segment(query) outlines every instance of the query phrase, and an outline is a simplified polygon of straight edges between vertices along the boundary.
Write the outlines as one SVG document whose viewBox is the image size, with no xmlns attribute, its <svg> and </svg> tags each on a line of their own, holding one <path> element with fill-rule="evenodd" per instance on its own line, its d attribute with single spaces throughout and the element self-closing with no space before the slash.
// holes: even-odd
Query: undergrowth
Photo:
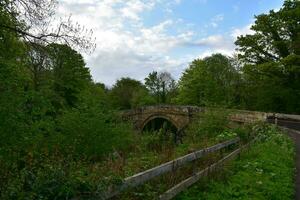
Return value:
<svg viewBox="0 0 300 200">
<path fill-rule="evenodd" d="M 212 179 L 208 179 L 199 183 L 186 191 L 176 198 L 178 200 L 199 200 L 203 199 L 208 200 L 218 200 L 222 199 L 231 200 L 247 200 L 251 199 L 260 200 L 289 200 L 293 199 L 294 191 L 293 177 L 294 171 L 294 147 L 292 141 L 273 126 L 260 125 L 252 127 L 258 134 L 258 141 L 253 145 L 249 151 L 243 152 L 240 159 L 235 161 L 230 165 L 219 175 Z"/>
<path fill-rule="evenodd" d="M 0 159 L 0 189 L 1 199 L 69 199 L 74 198 L 89 199 L 98 198 L 112 186 L 120 185 L 125 178 L 192 152 L 230 139 L 238 136 L 245 142 L 253 137 L 252 132 L 264 132 L 266 128 L 259 126 L 254 127 L 250 125 L 246 126 L 239 126 L 231 124 L 228 119 L 228 113 L 221 111 L 212 111 L 200 115 L 198 120 L 196 120 L 186 129 L 180 142 L 174 144 L 174 133 L 166 132 L 162 130 L 154 132 L 135 133 L 129 126 L 112 120 L 108 123 L 106 117 L 102 120 L 90 115 L 90 121 L 74 120 L 76 112 L 69 115 L 61 121 L 60 131 L 65 134 L 60 137 L 55 137 L 54 141 L 50 136 L 48 141 L 41 141 L 37 142 L 29 148 L 15 153 L 15 158 L 9 162 Z M 141 186 L 128 191 L 113 199 L 132 200 L 142 199 L 147 200 L 156 199 L 160 193 L 164 192 L 175 184 L 191 175 L 195 169 L 193 163 L 184 167 L 178 174 L 167 174 Z M 219 159 L 220 154 L 216 153 L 200 160 L 197 165 L 203 167 Z M 75 119 L 81 119 L 79 114 Z"/>
</svg>

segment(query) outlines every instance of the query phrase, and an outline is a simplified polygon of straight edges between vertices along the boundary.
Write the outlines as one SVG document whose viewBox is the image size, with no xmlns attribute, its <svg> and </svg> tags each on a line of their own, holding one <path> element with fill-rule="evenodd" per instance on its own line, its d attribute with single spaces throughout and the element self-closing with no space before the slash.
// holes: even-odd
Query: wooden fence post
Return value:
<svg viewBox="0 0 300 200">
<path fill-rule="evenodd" d="M 167 173 L 171 173 L 171 176 L 175 173 L 177 169 L 187 164 L 187 163 L 194 162 L 199 159 L 211 153 L 216 152 L 231 145 L 236 144 L 241 140 L 238 137 L 215 145 L 204 149 L 199 150 L 176 159 L 147 170 L 126 178 L 124 179 L 122 184 L 114 187 L 107 191 L 101 194 L 103 199 L 109 199 L 119 194 L 123 191 L 129 188 L 132 188 L 136 186 L 144 184 L 145 182 L 162 175 Z M 211 168 L 206 169 L 203 173 L 208 174 Z M 174 178 L 170 177 L 172 181 L 172 179 Z M 193 165 L 196 167 L 196 164 Z M 199 172 L 195 173 L 196 174 Z"/>
</svg>

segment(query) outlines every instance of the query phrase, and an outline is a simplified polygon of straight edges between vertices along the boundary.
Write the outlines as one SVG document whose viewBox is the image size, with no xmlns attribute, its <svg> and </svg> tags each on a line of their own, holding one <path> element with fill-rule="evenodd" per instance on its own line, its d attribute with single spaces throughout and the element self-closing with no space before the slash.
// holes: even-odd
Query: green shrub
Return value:
<svg viewBox="0 0 300 200">
<path fill-rule="evenodd" d="M 173 134 L 170 132 L 166 132 L 162 129 L 159 129 L 161 130 L 150 132 L 144 132 L 142 138 L 141 137 L 142 141 L 144 147 L 145 146 L 147 150 L 152 151 L 160 152 L 164 150 L 162 149 L 168 148 L 172 148 L 175 146 L 174 139 L 174 134 Z"/>
<path fill-rule="evenodd" d="M 229 114 L 226 110 L 220 109 L 219 110 L 209 109 L 199 115 L 198 119 L 193 121 L 193 123 L 189 125 L 187 132 L 187 136 L 193 138 L 193 140 L 198 139 L 209 138 L 213 138 L 220 134 L 226 130 L 229 130 L 229 123 L 228 114 Z"/>
<path fill-rule="evenodd" d="M 50 199 L 70 199 L 77 196 L 81 193 L 96 191 L 98 186 L 101 182 L 100 180 L 94 178 L 95 174 L 92 174 L 87 163 L 82 160 L 78 161 L 73 161 L 72 159 L 57 155 L 53 158 L 48 155 L 40 153 L 39 154 L 27 156 L 25 166 L 21 169 L 16 166 L 10 166 L 10 177 L 6 182 L 5 187 L 1 187 L 1 191 L 0 198 L 4 200 L 15 199 L 22 199 L 26 200 L 39 199 L 43 200 Z"/>
<path fill-rule="evenodd" d="M 85 110 L 74 109 L 70 111 L 65 113 L 59 120 L 58 126 L 59 132 L 52 138 L 59 139 L 58 143 L 60 143 L 60 147 L 66 154 L 69 150 L 73 151 L 74 155 L 81 156 L 79 155 L 85 156 L 89 158 L 100 158 L 114 151 L 122 151 L 127 149 L 131 147 L 133 143 L 135 135 L 134 134 L 131 127 L 127 124 L 116 121 L 113 113 L 107 112 L 103 112 L 102 110 L 94 108 L 89 109 L 83 109 Z"/>
<path fill-rule="evenodd" d="M 231 130 L 226 130 L 224 131 L 218 135 L 217 136 L 216 138 L 218 142 L 226 141 L 227 140 L 237 137 L 238 135 L 237 133 Z"/>
<path fill-rule="evenodd" d="M 96 192 L 107 185 L 104 184 L 112 180 L 102 181 L 103 174 L 93 169 L 93 162 L 101 163 L 106 157 L 110 157 L 116 152 L 129 151 L 135 143 L 135 135 L 130 125 L 118 121 L 117 117 L 113 113 L 98 107 L 88 106 L 73 109 L 66 111 L 53 122 L 45 120 L 37 121 L 31 131 L 18 138 L 14 137 L 15 145 L 1 146 L 0 165 L 0 199 L 69 199 L 81 193 L 92 192 Z M 44 131 L 41 131 L 41 127 L 50 127 Z M 56 128 L 50 128 L 55 124 Z"/>
</svg>

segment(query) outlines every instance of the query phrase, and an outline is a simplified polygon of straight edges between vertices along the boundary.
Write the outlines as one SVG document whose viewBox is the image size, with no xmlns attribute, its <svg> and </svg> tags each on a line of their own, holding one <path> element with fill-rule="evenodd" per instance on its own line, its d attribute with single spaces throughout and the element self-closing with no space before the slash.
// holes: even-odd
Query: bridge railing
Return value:
<svg viewBox="0 0 300 200">
<path fill-rule="evenodd" d="M 235 138 L 230 140 L 229 140 L 222 143 L 190 153 L 186 155 L 147 170 L 126 178 L 123 181 L 121 185 L 112 188 L 101 195 L 101 199 L 109 199 L 119 194 L 125 190 L 131 188 L 144 184 L 148 181 L 156 177 L 158 177 L 169 172 L 175 172 L 179 168 L 187 164 L 197 160 L 211 153 L 216 152 L 220 150 L 235 144 L 240 144 L 240 138 Z M 239 153 L 241 148 L 239 148 L 212 165 L 205 169 L 195 174 L 191 177 L 187 179 L 170 189 L 165 193 L 159 196 L 161 200 L 165 200 L 173 198 L 177 194 L 184 189 L 194 183 L 202 177 L 208 174 L 208 172 L 215 169 L 220 165 L 231 158 L 235 156 Z"/>
</svg>

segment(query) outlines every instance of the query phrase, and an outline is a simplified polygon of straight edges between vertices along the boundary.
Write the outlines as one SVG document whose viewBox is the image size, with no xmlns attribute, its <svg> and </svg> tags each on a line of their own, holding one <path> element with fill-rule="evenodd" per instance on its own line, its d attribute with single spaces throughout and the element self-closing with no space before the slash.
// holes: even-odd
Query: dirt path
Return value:
<svg viewBox="0 0 300 200">
<path fill-rule="evenodd" d="M 296 169 L 295 186 L 296 193 L 295 196 L 295 200 L 300 200 L 300 131 L 293 130 L 291 129 L 287 129 L 289 136 L 294 140 L 296 147 Z"/>
</svg>

